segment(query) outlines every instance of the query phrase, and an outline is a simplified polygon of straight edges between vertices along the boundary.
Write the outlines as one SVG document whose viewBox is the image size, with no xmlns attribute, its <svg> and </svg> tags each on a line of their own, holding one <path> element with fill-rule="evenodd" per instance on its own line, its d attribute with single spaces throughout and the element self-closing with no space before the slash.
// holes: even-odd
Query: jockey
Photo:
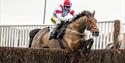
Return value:
<svg viewBox="0 0 125 63">
<path fill-rule="evenodd" d="M 70 0 L 65 0 L 62 6 L 62 4 L 59 5 L 59 8 L 58 8 L 54 11 L 53 16 L 51 19 L 52 23 L 54 23 L 56 25 L 55 30 L 54 28 L 50 35 L 50 38 L 49 39 L 55 38 L 56 36 L 55 37 L 57 29 L 63 26 L 62 21 L 64 22 L 69 20 L 68 19 L 73 17 L 74 13 L 74 10 L 71 10 L 72 2 L 71 4 Z"/>
</svg>

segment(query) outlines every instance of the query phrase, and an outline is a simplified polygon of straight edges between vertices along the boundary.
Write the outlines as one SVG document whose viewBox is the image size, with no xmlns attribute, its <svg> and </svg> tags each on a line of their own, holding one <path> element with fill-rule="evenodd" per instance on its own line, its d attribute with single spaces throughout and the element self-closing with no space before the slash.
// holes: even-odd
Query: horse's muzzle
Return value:
<svg viewBox="0 0 125 63">
<path fill-rule="evenodd" d="M 99 31 L 96 31 L 91 34 L 94 36 L 99 36 Z"/>
</svg>

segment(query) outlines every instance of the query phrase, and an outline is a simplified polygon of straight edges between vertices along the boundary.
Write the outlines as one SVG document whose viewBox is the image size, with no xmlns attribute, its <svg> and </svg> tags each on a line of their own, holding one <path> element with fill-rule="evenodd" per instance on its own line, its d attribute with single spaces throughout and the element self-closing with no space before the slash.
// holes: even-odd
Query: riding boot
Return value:
<svg viewBox="0 0 125 63">
<path fill-rule="evenodd" d="M 66 28 L 68 24 L 68 22 L 66 22 L 64 23 L 63 21 L 63 25 L 60 32 L 57 36 L 57 38 L 61 38 L 63 35 Z"/>
<path fill-rule="evenodd" d="M 50 34 L 49 40 L 54 39 L 52 38 L 56 38 L 57 29 L 60 27 L 60 24 L 57 24 L 55 28 L 54 28 Z"/>
<path fill-rule="evenodd" d="M 60 32 L 57 36 L 57 38 L 61 38 L 65 30 L 65 28 L 62 28 Z"/>
</svg>

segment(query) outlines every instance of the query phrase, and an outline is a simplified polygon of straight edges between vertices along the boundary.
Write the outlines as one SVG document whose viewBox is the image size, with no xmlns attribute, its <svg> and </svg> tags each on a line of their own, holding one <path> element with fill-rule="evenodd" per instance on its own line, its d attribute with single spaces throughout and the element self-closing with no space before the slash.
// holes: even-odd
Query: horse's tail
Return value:
<svg viewBox="0 0 125 63">
<path fill-rule="evenodd" d="M 32 41 L 34 37 L 41 29 L 34 29 L 30 31 L 29 36 L 30 37 L 29 40 L 29 46 L 28 46 L 30 49 L 32 42 Z"/>
</svg>

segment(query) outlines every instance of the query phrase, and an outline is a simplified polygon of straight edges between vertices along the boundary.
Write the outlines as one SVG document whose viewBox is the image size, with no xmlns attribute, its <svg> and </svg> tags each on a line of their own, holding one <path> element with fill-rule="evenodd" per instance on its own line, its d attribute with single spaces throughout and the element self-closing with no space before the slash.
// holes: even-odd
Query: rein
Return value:
<svg viewBox="0 0 125 63">
<path fill-rule="evenodd" d="M 69 31 L 77 34 L 82 36 L 86 36 L 85 35 L 84 33 L 81 33 L 77 31 L 70 29 L 66 29 L 66 31 Z"/>
</svg>

